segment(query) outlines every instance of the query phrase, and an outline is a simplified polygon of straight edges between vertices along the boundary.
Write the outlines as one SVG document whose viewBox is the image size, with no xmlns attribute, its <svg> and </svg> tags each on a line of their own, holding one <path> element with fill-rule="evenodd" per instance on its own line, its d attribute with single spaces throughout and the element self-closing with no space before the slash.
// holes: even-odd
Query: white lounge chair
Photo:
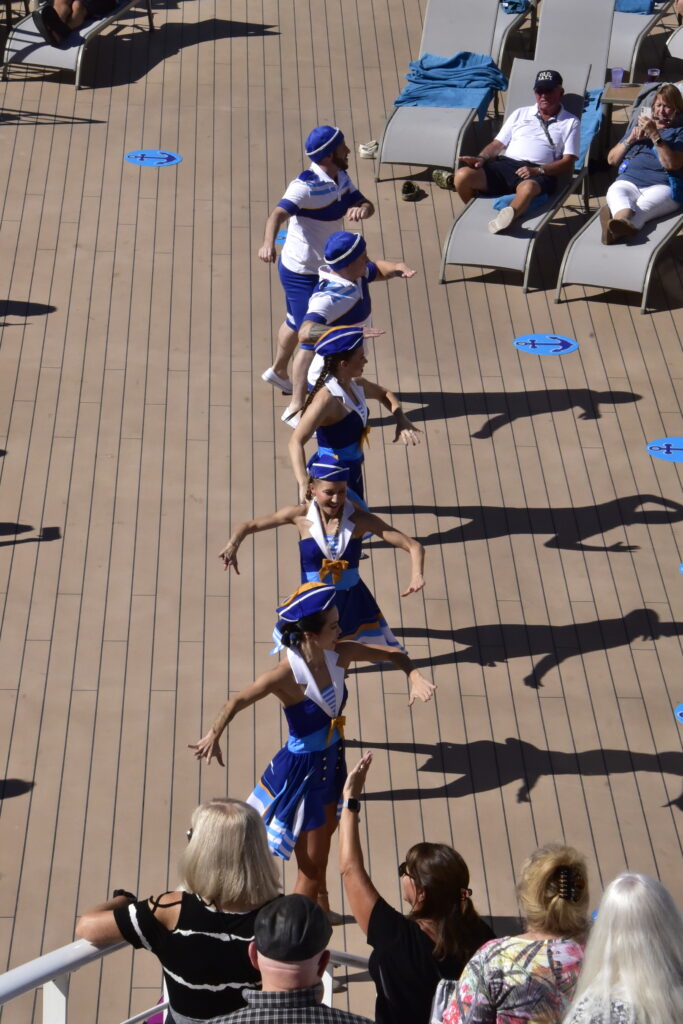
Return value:
<svg viewBox="0 0 683 1024">
<path fill-rule="evenodd" d="M 569 62 L 579 60 L 581 65 L 591 65 L 587 89 L 602 88 L 605 82 L 610 38 L 613 30 L 614 0 L 543 0 L 539 20 L 535 56 L 535 60 L 548 68 L 555 68 L 563 73 Z"/>
<path fill-rule="evenodd" d="M 642 44 L 649 33 L 667 12 L 671 6 L 672 0 L 663 0 L 657 7 L 654 13 L 649 15 L 615 12 L 612 30 L 607 64 L 608 68 L 617 67 L 624 68 L 630 80 L 632 80 Z"/>
<path fill-rule="evenodd" d="M 464 133 L 475 117 L 476 110 L 469 108 L 413 106 L 395 107 L 385 124 L 376 159 L 376 181 L 380 181 L 379 174 L 381 165 L 386 163 L 455 168 Z M 499 0 L 428 0 L 419 55 L 431 53 L 447 57 L 461 51 L 491 54 L 496 21 L 499 14 Z"/>
<path fill-rule="evenodd" d="M 87 20 L 81 28 L 71 33 L 60 46 L 51 46 L 46 43 L 36 28 L 30 15 L 21 19 L 12 29 L 8 36 L 5 46 L 2 65 L 2 79 L 7 82 L 10 65 L 17 64 L 45 67 L 57 70 L 75 71 L 75 87 L 80 89 L 83 63 L 87 48 L 94 38 L 128 11 L 139 0 L 123 0 L 104 17 Z M 154 29 L 151 0 L 145 0 L 150 31 Z"/>
<path fill-rule="evenodd" d="M 540 233 L 553 218 L 568 196 L 581 187 L 586 171 L 584 167 L 577 168 L 574 173 L 559 183 L 557 191 L 545 205 L 535 211 L 531 210 L 512 224 L 507 231 L 493 235 L 487 231 L 488 222 L 496 216 L 491 197 L 480 197 L 472 199 L 455 219 L 444 244 L 439 281 L 444 283 L 446 265 L 490 267 L 520 271 L 523 275 L 523 292 L 527 291 L 534 250 Z M 527 105 L 537 71 L 548 66 L 544 63 L 516 60 L 513 66 L 507 107 L 511 111 L 522 105 Z M 579 117 L 583 107 L 586 83 L 590 69 L 586 66 L 580 69 L 576 68 L 564 75 L 566 91 L 563 103 Z"/>
</svg>

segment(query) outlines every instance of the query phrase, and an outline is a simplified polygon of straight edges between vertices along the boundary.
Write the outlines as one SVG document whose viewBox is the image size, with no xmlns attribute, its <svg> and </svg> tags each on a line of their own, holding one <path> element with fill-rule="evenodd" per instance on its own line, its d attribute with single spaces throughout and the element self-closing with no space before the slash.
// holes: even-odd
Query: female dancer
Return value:
<svg viewBox="0 0 683 1024">
<path fill-rule="evenodd" d="M 315 432 L 320 453 L 336 454 L 350 470 L 349 493 L 351 498 L 365 506 L 362 473 L 363 459 L 362 444 L 368 432 L 367 423 L 368 415 L 367 398 L 375 398 L 392 413 L 396 421 L 395 442 L 400 439 L 406 445 L 419 443 L 418 431 L 403 413 L 397 396 L 383 386 L 363 379 L 362 374 L 366 361 L 363 329 L 341 327 L 331 329 L 320 337 L 315 346 L 315 353 L 324 357 L 323 368 L 303 407 L 301 419 L 289 443 L 289 454 L 298 485 L 300 501 L 305 501 L 308 487 L 304 446 Z"/>
<path fill-rule="evenodd" d="M 295 592 L 277 611 L 280 620 L 277 627 L 288 653 L 285 660 L 226 702 L 208 733 L 192 747 L 196 758 L 223 762 L 219 741 L 223 730 L 239 712 L 272 693 L 282 702 L 290 733 L 287 745 L 274 757 L 247 802 L 259 810 L 266 825 L 272 853 L 287 860 L 294 850 L 298 871 L 295 891 L 316 899 L 328 910 L 325 875 L 331 837 L 337 825 L 338 806 L 346 775 L 343 739 L 344 717 L 342 713 L 347 697 L 345 674 L 351 662 L 391 662 L 406 673 L 410 686 L 409 707 L 417 699 L 429 701 L 436 687 L 415 668 L 406 653 L 345 641 L 339 643 L 339 614 L 335 604 L 335 588 L 321 583 L 308 583 Z"/>
<path fill-rule="evenodd" d="M 419 542 L 394 529 L 378 517 L 355 506 L 347 499 L 348 468 L 334 455 L 318 454 L 309 461 L 307 479 L 307 504 L 282 509 L 270 515 L 238 525 L 220 555 L 227 570 L 231 566 L 238 572 L 237 553 L 240 543 L 250 534 L 290 523 L 299 529 L 302 583 L 317 581 L 331 583 L 336 589 L 335 603 L 340 615 L 340 639 L 401 647 L 389 628 L 372 594 L 360 578 L 358 571 L 363 535 L 370 533 L 410 554 L 412 571 L 409 587 L 400 594 L 405 596 L 423 589 L 424 549 Z"/>
</svg>

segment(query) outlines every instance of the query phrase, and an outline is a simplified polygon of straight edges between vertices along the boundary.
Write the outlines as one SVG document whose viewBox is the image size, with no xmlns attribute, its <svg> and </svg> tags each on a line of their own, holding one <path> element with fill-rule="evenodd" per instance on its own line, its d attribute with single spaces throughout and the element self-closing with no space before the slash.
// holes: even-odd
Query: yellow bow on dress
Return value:
<svg viewBox="0 0 683 1024">
<path fill-rule="evenodd" d="M 327 742 L 329 744 L 331 738 L 334 730 L 336 728 L 342 740 L 344 739 L 344 730 L 346 719 L 342 714 L 341 716 L 337 716 L 331 719 L 328 731 Z"/>
<path fill-rule="evenodd" d="M 369 448 L 369 436 L 371 432 L 371 426 L 366 425 L 363 429 L 359 442 L 361 450 L 363 450 L 367 442 Z"/>
<path fill-rule="evenodd" d="M 344 571 L 349 568 L 349 561 L 342 559 L 333 559 L 323 558 L 319 575 L 320 582 L 324 582 L 326 576 L 331 574 L 333 584 L 336 586 L 342 576 Z"/>
</svg>

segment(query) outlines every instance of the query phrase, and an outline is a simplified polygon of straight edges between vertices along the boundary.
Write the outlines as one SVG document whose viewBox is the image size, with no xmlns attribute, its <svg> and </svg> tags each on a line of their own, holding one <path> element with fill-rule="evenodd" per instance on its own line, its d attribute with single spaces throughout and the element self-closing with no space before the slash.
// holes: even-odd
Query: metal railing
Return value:
<svg viewBox="0 0 683 1024">
<path fill-rule="evenodd" d="M 86 965 L 125 948 L 129 948 L 128 943 L 122 942 L 99 948 L 83 938 L 8 971 L 0 976 L 0 1006 L 28 992 L 41 987 L 43 991 L 42 1024 L 66 1024 L 70 974 Z M 334 966 L 347 966 L 365 969 L 368 964 L 367 958 L 341 951 L 331 950 L 330 964 L 323 977 L 323 1003 L 332 1006 L 333 972 Z M 120 1024 L 136 1024 L 168 1008 L 168 1002 L 162 1002 L 127 1019 Z"/>
</svg>

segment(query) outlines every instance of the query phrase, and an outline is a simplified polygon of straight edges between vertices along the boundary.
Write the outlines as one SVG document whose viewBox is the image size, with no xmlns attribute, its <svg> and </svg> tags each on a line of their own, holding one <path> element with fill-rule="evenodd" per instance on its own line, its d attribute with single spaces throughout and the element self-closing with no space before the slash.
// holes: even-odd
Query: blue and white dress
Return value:
<svg viewBox="0 0 683 1024">
<path fill-rule="evenodd" d="M 321 691 L 304 659 L 296 649 L 287 649 L 287 657 L 296 681 L 303 690 L 304 700 L 283 709 L 289 728 L 289 738 L 286 746 L 277 753 L 247 800 L 259 813 L 265 822 L 271 853 L 284 859 L 289 859 L 301 832 L 312 830 L 325 823 L 325 808 L 331 804 L 339 805 L 347 772 L 344 755 L 343 730 L 345 719 L 341 714 L 348 696 L 345 680 L 345 669 L 339 665 L 336 652 L 325 651 L 325 659 L 332 683 Z"/>
<path fill-rule="evenodd" d="M 318 452 L 322 454 L 335 455 L 350 471 L 348 486 L 348 493 L 358 504 L 367 509 L 364 496 L 364 487 L 362 471 L 364 459 L 362 443 L 367 433 L 368 410 L 363 387 L 354 381 L 350 382 L 348 393 L 333 376 L 328 376 L 325 386 L 330 393 L 341 400 L 348 413 L 343 419 L 329 426 L 319 426 L 316 431 L 316 439 L 318 443 Z"/>
<path fill-rule="evenodd" d="M 341 526 L 336 536 L 326 535 L 316 501 L 310 501 L 307 514 L 310 536 L 300 540 L 301 583 L 317 581 L 335 585 L 336 591 L 335 603 L 339 611 L 341 632 L 339 639 L 371 644 L 386 645 L 399 650 L 405 650 L 390 629 L 369 589 L 360 577 L 358 567 L 361 554 L 362 538 L 354 538 L 353 505 L 347 499 L 343 509 Z"/>
</svg>

